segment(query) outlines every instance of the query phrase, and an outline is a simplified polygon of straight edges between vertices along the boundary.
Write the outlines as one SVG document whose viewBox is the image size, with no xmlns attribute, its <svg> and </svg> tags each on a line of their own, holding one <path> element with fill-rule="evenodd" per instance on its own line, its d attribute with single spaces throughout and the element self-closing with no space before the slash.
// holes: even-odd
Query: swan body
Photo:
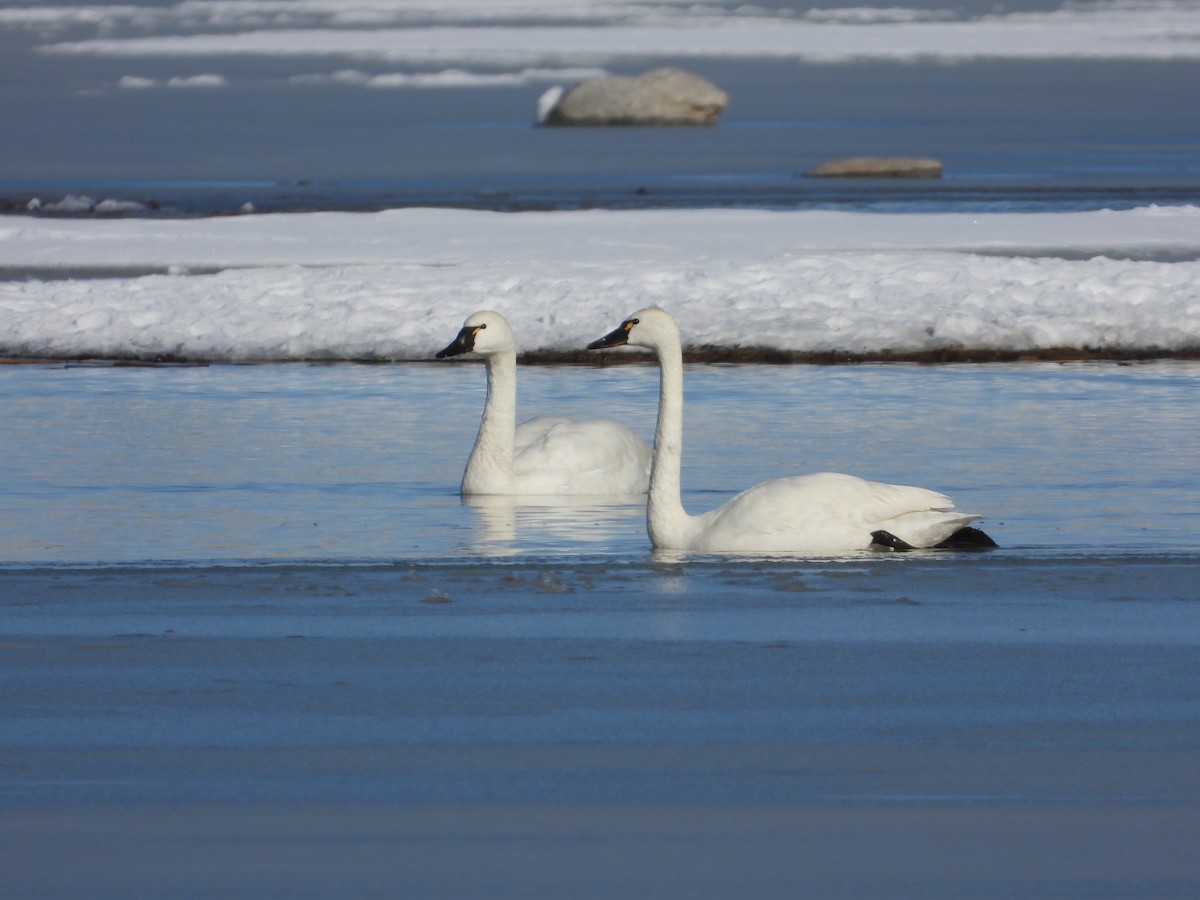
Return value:
<svg viewBox="0 0 1200 900">
<path fill-rule="evenodd" d="M 651 456 L 649 448 L 624 425 L 610 420 L 538 416 L 516 426 L 516 344 L 510 326 L 498 312 L 480 311 L 470 315 L 454 341 L 436 355 L 438 359 L 474 351 L 486 359 L 487 395 L 477 437 L 467 462 L 461 484 L 462 495 L 639 495 L 647 491 Z"/>
<path fill-rule="evenodd" d="M 717 508 L 694 517 L 683 509 L 680 491 L 682 436 L 682 349 L 675 319 L 662 309 L 648 308 L 634 313 L 610 334 L 588 345 L 589 350 L 626 345 L 646 347 L 655 352 L 660 367 L 660 395 L 647 509 L 647 529 L 655 549 L 709 552 L 835 554 L 881 547 L 899 550 L 938 547 L 954 541 L 957 534 L 970 546 L 994 546 L 994 541 L 968 524 L 980 517 L 955 511 L 951 499 L 940 493 L 922 488 L 873 482 L 850 475 L 826 472 L 774 479 L 747 489 Z"/>
</svg>

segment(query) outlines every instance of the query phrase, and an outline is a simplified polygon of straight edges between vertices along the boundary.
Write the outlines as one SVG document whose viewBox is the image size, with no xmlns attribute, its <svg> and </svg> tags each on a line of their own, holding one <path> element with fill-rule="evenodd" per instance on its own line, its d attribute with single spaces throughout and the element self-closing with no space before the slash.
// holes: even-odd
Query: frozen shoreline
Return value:
<svg viewBox="0 0 1200 900">
<path fill-rule="evenodd" d="M 611 63 L 654 54 L 699 59 L 714 57 L 777 57 L 832 64 L 864 59 L 961 61 L 982 58 L 1102 58 L 1195 59 L 1200 53 L 1193 33 L 1198 10 L 1189 2 L 1117 2 L 1038 11 L 969 15 L 960 10 L 878 9 L 815 9 L 800 14 L 751 6 L 725 9 L 719 4 L 586 2 L 570 5 L 535 3 L 480 5 L 475 3 L 423 4 L 365 3 L 348 12 L 334 4 L 310 1 L 291 15 L 279 15 L 275 4 L 213 4 L 214 13 L 197 3 L 160 11 L 118 6 L 114 9 L 5 9 L 0 24 L 39 25 L 48 31 L 85 23 L 104 35 L 87 40 L 47 42 L 41 46 L 46 54 L 111 56 L 135 59 L 150 56 L 339 56 L 350 59 L 427 66 L 542 66 Z M 144 35 L 159 28 L 168 33 Z"/>
<path fill-rule="evenodd" d="M 745 210 L 517 213 L 414 208 L 373 214 L 313 213 L 167 221 L 60 221 L 10 216 L 0 218 L 0 268 L 13 276 L 0 284 L 0 354 L 13 357 L 236 361 L 428 359 L 476 308 L 496 308 L 508 317 L 529 360 L 584 360 L 580 348 L 639 307 L 660 304 L 678 316 L 687 347 L 710 349 L 697 358 L 765 361 L 887 359 L 946 360 L 1087 357 L 1193 356 L 1200 346 L 1200 207 L 1145 207 L 1132 210 L 1044 214 L 910 214 Z"/>
</svg>

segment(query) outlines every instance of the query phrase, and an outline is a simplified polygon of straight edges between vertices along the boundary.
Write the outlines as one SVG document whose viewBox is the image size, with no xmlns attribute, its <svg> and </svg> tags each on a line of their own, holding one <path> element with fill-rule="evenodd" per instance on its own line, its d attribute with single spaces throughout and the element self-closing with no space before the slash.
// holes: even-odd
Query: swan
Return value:
<svg viewBox="0 0 1200 900">
<path fill-rule="evenodd" d="M 462 495 L 643 495 L 647 490 L 651 457 L 649 447 L 622 424 L 605 419 L 573 419 L 557 416 L 538 416 L 516 426 L 516 344 L 512 329 L 501 314 L 485 309 L 469 316 L 454 341 L 435 355 L 441 359 L 474 351 L 486 359 L 487 395 L 476 440 L 465 467 L 461 488 Z"/>
<path fill-rule="evenodd" d="M 660 394 L 647 508 L 647 529 L 654 549 L 681 551 L 829 555 L 874 548 L 897 550 L 957 546 L 996 546 L 990 537 L 967 525 L 980 516 L 954 511 L 952 501 L 941 493 L 921 488 L 872 482 L 847 474 L 821 473 L 781 478 L 763 482 L 740 493 L 716 509 L 694 516 L 685 512 L 680 494 L 683 397 L 683 371 L 681 343 L 677 324 L 669 313 L 656 307 L 637 311 L 612 332 L 588 345 L 589 350 L 627 345 L 649 348 L 656 354 L 660 371 Z"/>
</svg>

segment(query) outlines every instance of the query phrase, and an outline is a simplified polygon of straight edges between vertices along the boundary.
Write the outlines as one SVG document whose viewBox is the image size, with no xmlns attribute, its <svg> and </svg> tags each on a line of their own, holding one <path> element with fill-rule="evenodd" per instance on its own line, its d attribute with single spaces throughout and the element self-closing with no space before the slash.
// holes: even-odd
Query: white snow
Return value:
<svg viewBox="0 0 1200 900">
<path fill-rule="evenodd" d="M 25 277 L 0 281 L 0 353 L 8 355 L 179 355 L 216 360 L 327 358 L 427 359 L 451 339 L 469 312 L 494 307 L 510 318 L 523 350 L 578 350 L 643 305 L 660 305 L 677 314 L 687 344 L 757 346 L 803 351 L 910 352 L 948 348 L 1027 350 L 1061 347 L 1185 349 L 1200 347 L 1200 209 L 1193 206 L 1087 213 L 901 214 L 826 211 L 690 210 L 523 212 L 411 209 L 382 212 L 257 215 L 190 220 L 0 217 L 0 269 Z"/>
<path fill-rule="evenodd" d="M 209 2 L 195 0 L 158 8 L 131 5 L 0 9 L 0 27 L 57 28 L 92 26 L 98 35 L 86 40 L 46 41 L 44 52 L 128 57 L 233 55 L 350 58 L 418 67 L 481 67 L 520 70 L 532 67 L 602 66 L 638 58 L 775 58 L 829 63 L 862 60 L 1068 59 L 1073 58 L 1200 59 L 1200 3 L 1192 0 L 1067 4 L 1058 10 L 965 17 L 949 10 L 865 9 L 815 10 L 804 17 L 751 5 L 726 7 L 682 2 L 558 2 L 480 3 L 474 2 L 402 3 L 373 0 L 348 5 L 332 0 L 317 2 Z"/>
<path fill-rule="evenodd" d="M 371 214 L 254 215 L 201 220 L 0 218 L 0 327 L 0 353 L 19 355 L 178 354 L 212 359 L 427 358 L 450 339 L 467 313 L 485 306 L 510 316 L 524 350 L 578 349 L 637 308 L 655 302 L 676 312 L 689 344 L 752 345 L 806 351 L 917 351 L 953 347 L 1018 350 L 1053 347 L 1200 348 L 1200 210 L 1184 207 L 1069 214 L 910 214 L 742 210 L 510 213 L 410 209 Z M 44 52 L 136 58 L 234 55 L 296 57 L 295 83 L 317 80 L 368 87 L 435 88 L 574 80 L 634 58 L 778 58 L 811 61 L 1022 58 L 1200 59 L 1200 1 L 1139 0 L 1067 5 L 1052 11 L 966 17 L 951 10 L 836 8 L 797 15 L 756 5 L 662 0 L 187 0 L 179 3 L 6 6 L 0 9 L 0 28 L 34 30 Z M 221 87 L 228 76 L 212 72 L 159 79 L 131 73 L 116 83 L 125 89 Z M 119 201 L 70 196 L 40 205 L 40 211 L 129 212 Z"/>
<path fill-rule="evenodd" d="M 607 74 L 603 68 L 582 68 L 548 69 L 529 68 L 518 71 L 497 73 L 479 73 L 456 68 L 415 74 L 391 73 L 372 75 L 353 69 L 339 70 L 332 73 L 314 73 L 291 76 L 288 82 L 296 84 L 324 84 L 359 85 L 374 88 L 443 88 L 508 87 L 560 80 L 575 81 Z"/>
<path fill-rule="evenodd" d="M 141 76 L 127 75 L 121 77 L 118 81 L 117 86 L 123 89 L 141 90 L 157 87 L 160 83 L 155 79 Z"/>
</svg>

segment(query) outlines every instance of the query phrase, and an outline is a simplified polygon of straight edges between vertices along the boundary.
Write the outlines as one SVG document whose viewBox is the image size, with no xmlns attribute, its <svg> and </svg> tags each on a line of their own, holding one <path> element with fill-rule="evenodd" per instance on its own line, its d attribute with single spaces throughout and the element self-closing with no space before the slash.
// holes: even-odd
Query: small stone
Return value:
<svg viewBox="0 0 1200 900">
<path fill-rule="evenodd" d="M 944 169 L 940 161 L 929 158 L 856 156 L 837 159 L 826 162 L 811 171 L 809 175 L 813 177 L 903 178 L 940 178 Z"/>
</svg>

